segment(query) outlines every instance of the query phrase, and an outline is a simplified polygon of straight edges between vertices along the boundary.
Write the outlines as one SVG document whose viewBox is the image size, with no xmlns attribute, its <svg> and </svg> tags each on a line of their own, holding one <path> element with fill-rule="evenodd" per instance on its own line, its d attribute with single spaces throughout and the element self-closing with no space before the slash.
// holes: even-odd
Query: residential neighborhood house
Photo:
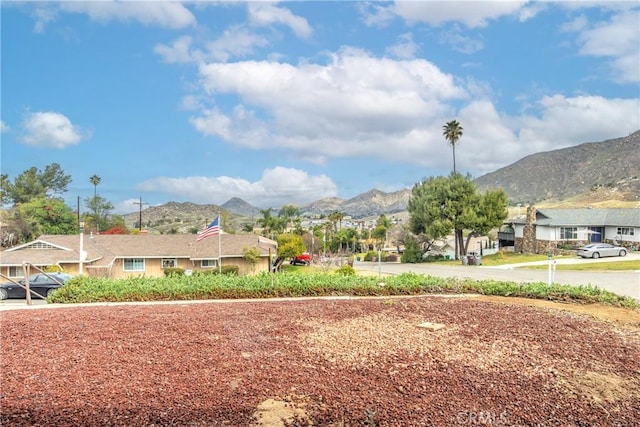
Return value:
<svg viewBox="0 0 640 427">
<path fill-rule="evenodd" d="M 640 250 L 640 209 L 627 208 L 609 209 L 584 208 L 570 209 L 538 209 L 530 205 L 527 210 L 526 217 L 508 220 L 502 228 L 498 235 L 501 248 L 512 247 L 515 252 L 532 253 L 552 253 L 562 246 L 578 246 L 589 243 L 605 242 L 625 247 L 629 250 Z"/>
<path fill-rule="evenodd" d="M 197 242 L 197 235 L 193 234 L 156 235 L 152 234 L 124 235 L 43 235 L 33 241 L 0 251 L 0 274 L 10 278 L 20 278 L 24 276 L 23 269 L 24 262 L 42 268 L 56 266 L 69 273 L 100 277 L 121 278 L 136 276 L 158 277 L 164 275 L 165 268 L 181 268 L 188 272 L 216 269 L 220 266 L 237 265 L 239 275 L 251 274 L 270 270 L 270 255 L 276 255 L 278 242 L 253 234 L 232 234 L 222 233 L 218 242 L 218 235 Z M 243 255 L 248 248 L 256 248 L 259 255 L 257 262 L 252 262 Z"/>
</svg>

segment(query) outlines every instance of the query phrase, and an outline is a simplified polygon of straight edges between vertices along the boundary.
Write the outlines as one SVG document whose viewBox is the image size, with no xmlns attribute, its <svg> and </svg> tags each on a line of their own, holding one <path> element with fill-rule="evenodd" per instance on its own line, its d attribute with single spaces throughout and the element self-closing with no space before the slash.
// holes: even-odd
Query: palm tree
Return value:
<svg viewBox="0 0 640 427">
<path fill-rule="evenodd" d="M 448 143 L 452 146 L 453 154 L 453 172 L 456 173 L 455 151 L 455 147 L 459 140 L 463 134 L 463 128 L 457 120 L 453 120 L 446 123 L 443 127 L 443 134 Z"/>
<path fill-rule="evenodd" d="M 94 193 L 93 204 L 95 208 L 94 212 L 95 220 L 96 232 L 99 232 L 99 212 L 97 206 L 98 206 L 97 199 L 97 185 L 101 182 L 101 178 L 98 176 L 94 174 L 94 175 L 90 177 L 90 181 L 94 186 Z"/>
</svg>

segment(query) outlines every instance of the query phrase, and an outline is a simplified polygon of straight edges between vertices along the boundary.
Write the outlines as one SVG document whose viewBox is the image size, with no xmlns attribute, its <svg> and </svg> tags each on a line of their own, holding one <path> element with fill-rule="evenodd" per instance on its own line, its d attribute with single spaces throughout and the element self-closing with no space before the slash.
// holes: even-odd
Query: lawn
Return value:
<svg viewBox="0 0 640 427">
<path fill-rule="evenodd" d="M 628 260 L 626 261 L 614 261 L 603 263 L 566 264 L 556 264 L 556 270 L 586 271 L 619 271 L 640 270 L 640 260 Z M 549 265 L 539 265 L 535 266 L 520 267 L 522 268 L 547 269 Z"/>
</svg>

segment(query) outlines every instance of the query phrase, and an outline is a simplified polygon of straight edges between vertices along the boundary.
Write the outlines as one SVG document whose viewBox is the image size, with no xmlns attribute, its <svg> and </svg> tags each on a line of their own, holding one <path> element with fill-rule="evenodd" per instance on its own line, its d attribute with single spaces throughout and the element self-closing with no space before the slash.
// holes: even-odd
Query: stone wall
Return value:
<svg viewBox="0 0 640 427">
<path fill-rule="evenodd" d="M 521 245 L 521 252 L 526 253 L 536 253 L 536 232 L 535 227 L 536 213 L 536 209 L 532 206 L 528 206 L 527 209 L 526 219 L 526 223 L 523 229 L 523 235 Z"/>
</svg>

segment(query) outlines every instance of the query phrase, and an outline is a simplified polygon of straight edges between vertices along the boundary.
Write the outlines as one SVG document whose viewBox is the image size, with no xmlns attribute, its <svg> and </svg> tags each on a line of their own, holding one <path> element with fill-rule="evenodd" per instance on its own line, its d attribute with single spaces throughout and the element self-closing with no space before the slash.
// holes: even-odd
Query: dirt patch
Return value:
<svg viewBox="0 0 640 427">
<path fill-rule="evenodd" d="M 607 374 L 596 372 L 573 372 L 571 376 L 558 379 L 569 391 L 577 396 L 586 397 L 597 403 L 608 402 L 631 401 L 636 400 L 640 398 L 640 393 L 639 380 L 635 379 L 624 378 L 612 373 Z"/>
<path fill-rule="evenodd" d="M 544 300 L 494 296 L 483 296 L 476 297 L 482 301 L 487 301 L 505 304 L 516 304 L 534 307 L 541 307 L 587 315 L 596 319 L 614 322 L 620 325 L 640 329 L 640 310 L 635 310 L 599 304 L 588 304 L 584 305 L 567 303 L 562 303 Z"/>
<path fill-rule="evenodd" d="M 308 423 L 309 421 L 305 409 L 306 403 L 302 397 L 288 397 L 284 399 L 268 399 L 260 403 L 253 414 L 256 421 L 251 425 L 254 427 L 283 427 L 297 423 Z"/>
</svg>

